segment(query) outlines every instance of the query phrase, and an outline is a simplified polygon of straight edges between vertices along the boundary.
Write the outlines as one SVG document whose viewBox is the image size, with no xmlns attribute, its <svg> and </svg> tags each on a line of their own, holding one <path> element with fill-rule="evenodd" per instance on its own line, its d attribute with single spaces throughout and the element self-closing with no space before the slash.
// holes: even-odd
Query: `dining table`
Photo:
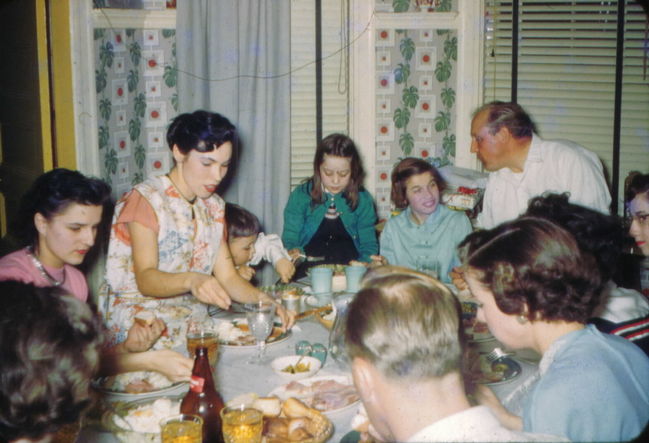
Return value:
<svg viewBox="0 0 649 443">
<path fill-rule="evenodd" d="M 262 364 L 252 364 L 248 362 L 256 352 L 255 346 L 220 346 L 218 359 L 214 374 L 217 389 L 226 403 L 241 394 L 254 393 L 261 397 L 269 395 L 273 390 L 289 382 L 272 370 L 270 363 L 276 357 L 296 354 L 296 343 L 306 340 L 312 344 L 321 343 L 328 349 L 330 330 L 312 316 L 297 322 L 285 338 L 265 346 L 266 362 Z M 536 362 L 513 357 L 521 367 L 520 373 L 514 378 L 508 381 L 497 383 L 491 386 L 494 392 L 499 398 L 503 399 L 537 370 Z M 351 420 L 357 413 L 360 403 L 327 415 L 334 425 L 334 431 L 328 442 L 339 442 L 352 431 Z M 115 436 L 101 427 L 95 420 L 82 425 L 76 442 L 114 443 L 120 442 Z M 322 367 L 314 376 L 346 376 L 352 378 L 347 362 L 335 360 L 329 353 Z M 132 400 L 156 396 L 176 396 L 181 395 L 188 390 L 188 384 L 184 383 L 161 394 L 146 394 L 132 395 Z M 480 352 L 487 352 L 501 345 L 495 339 L 478 342 Z M 220 312 L 214 321 L 227 321 L 240 318 L 245 318 L 245 314 Z M 124 394 L 116 395 L 103 392 L 103 402 L 126 401 L 130 400 Z M 299 308 L 302 311 L 314 308 L 307 303 L 308 297 L 302 296 Z"/>
</svg>

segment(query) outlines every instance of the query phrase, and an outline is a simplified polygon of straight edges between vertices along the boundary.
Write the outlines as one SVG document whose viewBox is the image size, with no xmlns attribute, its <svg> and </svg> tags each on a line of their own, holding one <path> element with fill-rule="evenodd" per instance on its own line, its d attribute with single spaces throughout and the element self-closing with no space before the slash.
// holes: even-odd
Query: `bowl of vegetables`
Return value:
<svg viewBox="0 0 649 443">
<path fill-rule="evenodd" d="M 314 357 L 303 355 L 293 355 L 275 358 L 271 363 L 274 372 L 283 378 L 290 381 L 298 380 L 310 377 L 319 371 L 322 365 L 321 361 Z"/>
</svg>

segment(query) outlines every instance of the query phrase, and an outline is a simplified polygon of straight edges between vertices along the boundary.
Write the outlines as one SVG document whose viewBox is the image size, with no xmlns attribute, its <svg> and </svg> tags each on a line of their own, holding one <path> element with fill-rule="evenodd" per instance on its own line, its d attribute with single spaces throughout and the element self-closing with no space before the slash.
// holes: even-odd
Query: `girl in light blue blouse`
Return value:
<svg viewBox="0 0 649 443">
<path fill-rule="evenodd" d="M 423 159 L 413 158 L 405 158 L 394 167 L 392 174 L 392 183 L 391 198 L 396 208 L 403 211 L 388 220 L 380 238 L 380 254 L 379 261 L 410 268 L 436 275 L 443 282 L 450 282 L 449 271 L 460 263 L 456 253 L 456 247 L 472 230 L 471 224 L 465 213 L 448 209 L 441 201 L 441 193 L 445 187 L 445 182 L 435 167 Z"/>
</svg>

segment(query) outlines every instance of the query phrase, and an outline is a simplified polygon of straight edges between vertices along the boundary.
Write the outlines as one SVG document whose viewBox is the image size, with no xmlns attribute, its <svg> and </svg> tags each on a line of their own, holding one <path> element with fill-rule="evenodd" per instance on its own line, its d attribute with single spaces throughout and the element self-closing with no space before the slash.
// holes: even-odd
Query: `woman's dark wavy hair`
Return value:
<svg viewBox="0 0 649 443">
<path fill-rule="evenodd" d="M 599 303 L 601 294 L 602 282 L 595 258 L 591 254 L 581 251 L 574 238 L 562 228 L 549 221 L 531 217 L 522 217 L 511 222 L 504 223 L 490 230 L 478 231 L 468 235 L 459 246 L 459 254 L 465 269 L 470 272 L 493 293 L 496 304 L 503 313 L 511 315 L 525 315 L 529 320 L 560 321 L 586 323 Z"/>
<path fill-rule="evenodd" d="M 259 220 L 253 213 L 238 205 L 231 203 L 226 203 L 225 212 L 225 217 L 228 235 L 229 238 L 234 238 L 247 237 L 257 235 L 261 232 L 261 225 Z"/>
<path fill-rule="evenodd" d="M 236 128 L 227 118 L 219 114 L 202 110 L 198 110 L 192 113 L 188 113 L 180 114 L 172 120 L 167 132 L 167 143 L 171 150 L 175 144 L 183 154 L 188 154 L 192 149 L 201 152 L 210 152 L 227 142 L 231 142 L 233 146 L 233 155 L 236 150 L 237 142 Z"/>
<path fill-rule="evenodd" d="M 79 172 L 63 168 L 57 168 L 43 174 L 37 178 L 22 199 L 19 213 L 15 228 L 24 245 L 36 247 L 38 239 L 38 232 L 34 223 L 34 216 L 38 213 L 49 220 L 54 216 L 65 211 L 69 205 L 74 203 L 82 205 L 97 206 L 102 206 L 104 223 L 102 225 L 107 224 L 112 213 L 113 202 L 111 198 L 111 189 L 109 185 L 100 179 L 88 177 Z"/>
<path fill-rule="evenodd" d="M 21 438 L 38 439 L 56 431 L 63 425 L 77 422 L 81 414 L 91 403 L 90 381 L 97 371 L 101 341 L 101 322 L 85 303 L 69 295 L 64 295 L 58 287 L 38 288 L 30 284 L 11 281 L 0 282 L 0 378 L 0 441 L 10 441 Z"/>
<path fill-rule="evenodd" d="M 392 186 L 391 191 L 391 198 L 397 209 L 404 209 L 409 205 L 406 197 L 407 180 L 412 176 L 430 172 L 434 179 L 441 194 L 446 187 L 446 182 L 436 168 L 428 162 L 419 158 L 408 157 L 400 161 L 394 168 L 391 175 Z"/>
<path fill-rule="evenodd" d="M 644 194 L 645 199 L 649 200 L 649 174 L 636 174 L 631 180 L 629 184 L 625 193 L 625 200 L 626 204 L 630 203 L 635 197 L 639 195 Z"/>
<path fill-rule="evenodd" d="M 549 220 L 566 230 L 574 237 L 582 250 L 593 255 L 596 260 L 603 281 L 608 281 L 614 275 L 621 256 L 626 234 L 621 221 L 618 216 L 604 214 L 589 208 L 569 202 L 569 197 L 567 193 L 561 194 L 547 193 L 530 200 L 527 210 L 524 215 Z"/>
<path fill-rule="evenodd" d="M 316 150 L 313 164 L 314 170 L 314 174 L 311 179 L 313 185 L 310 193 L 312 201 L 312 207 L 324 202 L 322 186 L 322 179 L 320 175 L 320 167 L 324 161 L 324 154 L 332 156 L 342 157 L 350 159 L 350 180 L 346 188 L 343 192 L 343 195 L 351 209 L 355 210 L 358 204 L 359 195 L 365 175 L 357 148 L 353 140 L 344 134 L 336 133 L 327 136 L 320 142 Z"/>
</svg>

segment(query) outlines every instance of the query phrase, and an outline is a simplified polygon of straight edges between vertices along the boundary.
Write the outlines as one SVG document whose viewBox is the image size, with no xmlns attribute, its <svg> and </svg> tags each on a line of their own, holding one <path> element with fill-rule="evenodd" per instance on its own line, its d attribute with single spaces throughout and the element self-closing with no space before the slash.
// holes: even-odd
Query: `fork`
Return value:
<svg viewBox="0 0 649 443">
<path fill-rule="evenodd" d="M 501 358 L 509 356 L 514 354 L 504 352 L 501 348 L 497 347 L 490 352 L 485 356 L 487 362 L 492 363 L 500 359 Z"/>
</svg>

